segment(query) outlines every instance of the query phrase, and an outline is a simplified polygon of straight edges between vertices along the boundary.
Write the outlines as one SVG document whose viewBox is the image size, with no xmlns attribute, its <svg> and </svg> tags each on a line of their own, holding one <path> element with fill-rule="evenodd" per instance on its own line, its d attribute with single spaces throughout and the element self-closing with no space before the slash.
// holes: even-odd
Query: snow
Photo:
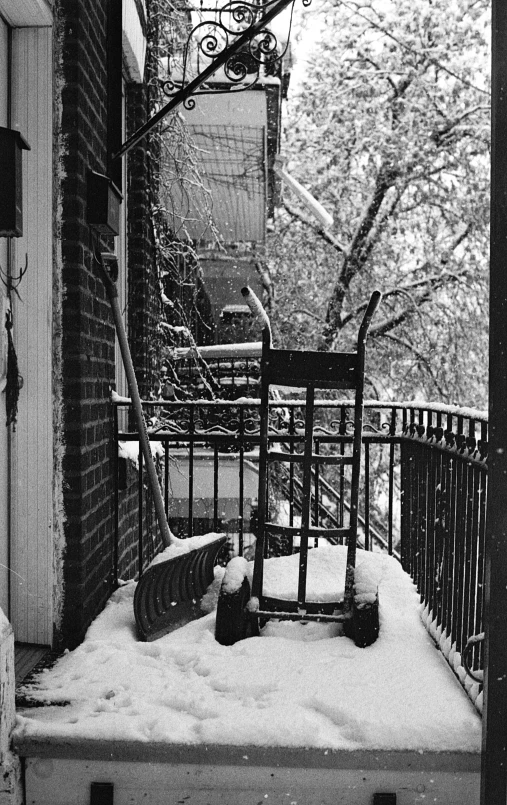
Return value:
<svg viewBox="0 0 507 805">
<path fill-rule="evenodd" d="M 130 460 L 138 469 L 139 463 L 139 441 L 118 441 L 118 457 L 123 459 Z M 154 459 L 159 458 L 163 458 L 164 454 L 164 449 L 161 442 L 157 441 L 150 441 L 151 451 Z"/>
<path fill-rule="evenodd" d="M 260 357 L 262 350 L 262 341 L 249 342 L 234 344 L 226 344 L 192 347 L 180 347 L 174 349 L 174 356 L 176 360 L 181 360 L 195 354 L 196 349 L 200 356 L 207 359 L 234 358 Z"/>
<path fill-rule="evenodd" d="M 488 412 L 484 410 L 467 407 L 463 407 L 437 402 L 429 402 L 421 400 L 414 400 L 412 401 L 395 401 L 391 402 L 367 401 L 364 404 L 365 408 L 371 407 L 376 408 L 415 410 L 427 410 L 434 412 L 467 418 L 480 422 L 488 422 Z"/>
<path fill-rule="evenodd" d="M 332 546 L 323 544 L 317 549 L 311 549 L 308 553 L 307 576 L 307 600 L 315 602 L 338 601 L 343 600 L 347 549 L 342 546 Z M 299 553 L 288 556 L 266 560 L 264 564 L 264 595 L 290 600 L 297 600 Z M 355 571 L 356 593 L 365 595 L 373 592 L 374 598 L 385 573 L 384 559 L 389 560 L 389 557 L 358 550 L 358 559 Z"/>
<path fill-rule="evenodd" d="M 132 398 L 119 395 L 115 390 L 111 390 L 111 401 L 116 404 L 129 404 L 131 403 L 131 399 Z"/>
<path fill-rule="evenodd" d="M 378 586 L 380 605 L 380 636 L 374 645 L 362 650 L 346 637 L 335 636 L 341 627 L 333 624 L 270 622 L 259 636 L 225 647 L 214 640 L 214 611 L 153 643 L 140 643 L 136 638 L 132 602 L 136 582 L 122 584 L 90 628 L 82 645 L 64 655 L 52 669 L 43 671 L 26 692 L 48 706 L 26 709 L 18 714 L 16 737 L 79 738 L 171 743 L 309 747 L 332 749 L 383 749 L 480 751 L 481 726 L 478 714 L 422 622 L 418 597 L 412 582 L 395 559 L 383 554 L 358 551 L 357 593 L 369 595 Z M 309 592 L 321 599 L 338 593 L 341 585 L 331 584 L 334 572 L 345 568 L 345 550 L 339 546 L 322 546 L 309 552 Z M 297 556 L 266 561 L 266 582 L 281 598 L 295 590 Z M 251 572 L 251 565 L 242 560 L 234 562 L 228 572 L 232 586 Z M 213 588 L 215 596 L 224 570 L 218 568 Z"/>
<path fill-rule="evenodd" d="M 241 588 L 244 578 L 249 575 L 249 564 L 244 557 L 238 556 L 232 558 L 228 564 L 223 575 L 222 584 L 224 591 L 229 594 L 236 592 Z"/>
<path fill-rule="evenodd" d="M 0 646 L 2 646 L 3 641 L 10 635 L 12 634 L 12 628 L 9 621 L 7 617 L 0 607 Z"/>
<path fill-rule="evenodd" d="M 217 539 L 222 539 L 224 534 L 211 532 L 205 535 L 200 535 L 188 538 L 181 539 L 174 537 L 174 543 L 158 553 L 153 559 L 148 567 L 150 567 L 175 557 L 203 547 Z"/>
</svg>

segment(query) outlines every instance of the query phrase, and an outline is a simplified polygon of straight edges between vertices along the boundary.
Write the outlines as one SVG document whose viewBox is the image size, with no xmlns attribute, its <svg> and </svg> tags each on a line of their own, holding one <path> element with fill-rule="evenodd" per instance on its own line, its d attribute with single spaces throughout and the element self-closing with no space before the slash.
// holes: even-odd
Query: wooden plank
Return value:
<svg viewBox="0 0 507 805">
<path fill-rule="evenodd" d="M 34 669 L 37 664 L 46 654 L 48 650 L 46 647 L 24 643 L 15 643 L 15 676 L 16 684 L 18 684 Z"/>
</svg>

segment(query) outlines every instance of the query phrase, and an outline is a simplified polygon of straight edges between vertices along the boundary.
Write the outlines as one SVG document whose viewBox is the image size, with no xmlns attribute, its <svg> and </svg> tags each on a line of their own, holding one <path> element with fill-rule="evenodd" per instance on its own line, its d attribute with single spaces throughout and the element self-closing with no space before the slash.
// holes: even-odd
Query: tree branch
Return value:
<svg viewBox="0 0 507 805">
<path fill-rule="evenodd" d="M 418 308 L 430 300 L 434 291 L 453 282 L 458 282 L 468 275 L 468 268 L 458 271 L 452 272 L 445 269 L 441 272 L 383 291 L 383 302 L 394 296 L 406 295 L 410 303 L 395 315 L 370 329 L 370 336 L 374 338 L 385 335 L 404 321 Z M 451 245 L 444 253 L 441 258 L 440 263 L 443 267 L 447 264 L 453 251 L 459 246 L 469 233 L 471 228 L 470 224 L 465 227 L 464 231 L 458 234 Z M 340 329 L 344 328 L 348 323 L 360 315 L 367 308 L 367 302 L 357 307 L 355 311 L 348 314 L 340 321 Z M 430 264 L 427 262 L 415 270 L 428 270 Z M 411 292 L 421 290 L 422 292 L 415 296 Z"/>
<path fill-rule="evenodd" d="M 390 318 L 377 325 L 370 328 L 369 335 L 372 338 L 378 338 L 385 335 L 405 321 L 412 313 L 431 300 L 434 291 L 453 282 L 457 282 L 463 277 L 458 273 L 444 272 L 437 281 L 427 283 L 426 290 L 417 296 L 403 309 Z M 403 290 L 399 288 L 399 294 Z"/>
<path fill-rule="evenodd" d="M 289 214 L 311 228 L 314 232 L 320 236 L 337 251 L 341 254 L 346 255 L 348 254 L 348 250 L 346 246 L 340 242 L 327 230 L 322 227 L 317 225 L 314 220 L 307 216 L 297 208 L 293 206 L 285 200 L 282 205 Z"/>
<path fill-rule="evenodd" d="M 447 120 L 443 126 L 432 131 L 429 136 L 430 138 L 437 146 L 441 146 L 448 142 L 452 136 L 456 133 L 455 130 L 464 120 L 480 111 L 489 111 L 489 107 L 484 105 L 476 105 L 476 106 L 466 110 L 461 114 L 452 120 Z"/>
<path fill-rule="evenodd" d="M 399 45 L 402 49 L 415 55 L 421 60 L 426 60 L 441 70 L 459 81 L 464 85 L 490 97 L 490 92 L 468 81 L 458 74 L 449 68 L 439 60 L 435 58 L 428 59 L 426 54 L 409 45 L 396 36 L 382 25 L 376 22 L 364 14 L 361 13 L 357 8 L 353 8 L 350 3 L 345 0 L 335 0 L 333 1 L 348 9 L 354 14 L 368 22 L 373 27 L 381 32 Z"/>
<path fill-rule="evenodd" d="M 345 289 L 349 286 L 352 279 L 364 265 L 365 257 L 362 253 L 367 238 L 374 226 L 382 204 L 387 192 L 394 184 L 399 174 L 399 170 L 396 165 L 383 163 L 378 173 L 373 193 L 361 217 L 352 240 L 347 257 L 342 267 L 340 279 L 340 283 Z"/>
<path fill-rule="evenodd" d="M 323 333 L 321 347 L 325 350 L 330 348 L 335 335 L 342 327 L 341 316 L 345 295 L 353 279 L 364 267 L 375 244 L 374 238 L 369 239 L 376 225 L 381 226 L 378 222 L 378 217 L 387 192 L 394 185 L 399 173 L 397 166 L 390 164 L 384 164 L 378 172 L 374 192 L 361 217 L 350 247 L 346 255 L 328 303 L 326 315 L 326 326 Z"/>
<path fill-rule="evenodd" d="M 407 341 L 389 333 L 386 337 L 406 349 L 414 355 L 420 363 L 424 364 L 431 379 L 442 398 L 445 399 L 446 395 L 435 375 L 432 365 L 426 356 Z"/>
<path fill-rule="evenodd" d="M 325 324 L 325 320 L 320 316 L 319 316 L 311 311 L 308 310 L 303 308 L 296 308 L 292 310 L 292 314 L 298 313 L 306 315 L 318 321 L 323 324 Z"/>
</svg>

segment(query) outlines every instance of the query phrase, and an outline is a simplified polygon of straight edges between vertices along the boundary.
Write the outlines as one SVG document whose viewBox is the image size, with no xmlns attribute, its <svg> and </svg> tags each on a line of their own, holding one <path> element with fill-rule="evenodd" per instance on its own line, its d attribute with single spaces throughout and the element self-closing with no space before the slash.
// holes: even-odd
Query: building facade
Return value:
<svg viewBox="0 0 507 805">
<path fill-rule="evenodd" d="M 23 137 L 19 203 L 23 231 L 9 232 L 0 220 L 1 309 L 2 313 L 0 363 L 0 606 L 11 621 L 17 643 L 54 647 L 75 645 L 111 593 L 114 582 L 114 469 L 110 390 L 126 391 L 110 310 L 94 257 L 94 248 L 117 253 L 120 268 L 119 291 L 128 326 L 141 388 L 149 386 L 155 365 L 149 346 L 157 317 L 158 297 L 147 207 L 149 177 L 146 142 L 141 142 L 125 160 L 111 159 L 131 128 L 146 120 L 149 110 L 147 47 L 147 11 L 144 0 L 0 0 L 0 127 Z M 98 202 L 90 191 L 90 172 L 110 176 L 121 194 L 117 236 L 98 233 L 89 223 Z"/>
</svg>

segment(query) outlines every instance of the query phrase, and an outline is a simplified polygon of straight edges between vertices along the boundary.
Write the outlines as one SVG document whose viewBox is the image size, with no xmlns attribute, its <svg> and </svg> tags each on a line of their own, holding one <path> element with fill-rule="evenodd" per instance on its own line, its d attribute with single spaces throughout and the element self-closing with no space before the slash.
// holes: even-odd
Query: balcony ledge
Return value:
<svg viewBox="0 0 507 805">
<path fill-rule="evenodd" d="M 339 803 L 358 805 L 370 803 L 375 792 L 392 792 L 397 794 L 399 803 L 429 801 L 443 805 L 475 805 L 479 797 L 480 753 L 361 750 L 352 751 L 282 747 L 175 744 L 118 740 L 114 741 L 53 737 L 48 734 L 15 741 L 15 749 L 25 760 L 27 801 L 39 805 L 87 805 L 91 783 L 97 781 L 112 783 L 117 801 L 142 801 L 142 797 L 152 805 L 185 800 L 186 805 L 203 805 L 210 802 L 228 805 L 256 803 L 265 800 L 269 803 L 303 802 L 307 805 L 329 805 Z"/>
</svg>

